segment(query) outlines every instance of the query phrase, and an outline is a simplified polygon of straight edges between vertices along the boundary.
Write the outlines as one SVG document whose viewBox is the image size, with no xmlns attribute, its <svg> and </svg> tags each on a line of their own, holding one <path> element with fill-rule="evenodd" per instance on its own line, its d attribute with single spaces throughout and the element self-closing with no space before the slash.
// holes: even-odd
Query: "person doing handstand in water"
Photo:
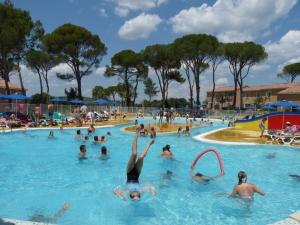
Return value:
<svg viewBox="0 0 300 225">
<path fill-rule="evenodd" d="M 142 152 L 138 157 L 138 160 L 137 157 L 137 149 L 138 133 L 138 129 L 135 135 L 132 147 L 132 153 L 128 162 L 127 167 L 127 188 L 125 192 L 129 193 L 130 198 L 133 200 L 140 200 L 141 196 L 141 194 L 145 191 L 146 191 L 150 192 L 153 196 L 157 193 L 155 193 L 155 188 L 149 185 L 145 185 L 141 188 L 139 181 L 139 177 L 141 173 L 143 165 L 143 161 L 147 154 L 150 147 L 154 142 L 153 138 L 150 141 L 143 151 Z M 124 193 L 120 188 L 117 188 L 113 190 L 114 194 L 121 198 L 122 200 L 126 200 Z"/>
</svg>

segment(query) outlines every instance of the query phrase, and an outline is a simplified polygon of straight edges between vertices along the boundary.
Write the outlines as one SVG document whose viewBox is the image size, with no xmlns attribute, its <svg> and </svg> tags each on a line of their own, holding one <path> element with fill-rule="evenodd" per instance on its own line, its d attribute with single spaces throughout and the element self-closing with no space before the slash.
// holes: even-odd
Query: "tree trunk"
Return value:
<svg viewBox="0 0 300 225">
<path fill-rule="evenodd" d="M 82 99 L 82 90 L 81 81 L 81 77 L 79 77 L 78 79 L 77 77 L 77 82 L 78 96 L 79 99 Z"/>
<path fill-rule="evenodd" d="M 24 87 L 21 71 L 19 64 L 18 66 L 18 74 L 21 87 L 22 93 L 24 95 L 26 95 L 25 87 Z"/>
<path fill-rule="evenodd" d="M 9 79 L 7 79 L 7 75 L 5 80 L 6 94 L 9 95 L 10 95 L 10 90 L 9 83 Z"/>
<path fill-rule="evenodd" d="M 200 106 L 200 75 L 201 74 L 198 73 L 194 74 L 195 76 L 196 92 L 196 102 L 197 106 Z"/>
<path fill-rule="evenodd" d="M 38 71 L 39 80 L 40 84 L 40 93 L 42 99 L 43 89 L 42 78 L 40 72 Z"/>
<path fill-rule="evenodd" d="M 125 90 L 126 88 L 125 93 L 125 97 L 126 105 L 128 108 L 131 104 L 130 92 L 130 88 L 129 84 L 128 77 L 127 69 L 125 69 L 125 75 L 124 73 L 125 77 L 124 81 L 125 83 Z"/>
<path fill-rule="evenodd" d="M 210 109 L 214 109 L 214 102 L 215 88 L 216 84 L 215 86 L 215 69 L 213 66 L 213 86 L 211 100 L 211 104 Z"/>
<path fill-rule="evenodd" d="M 135 104 L 135 103 L 137 96 L 137 90 L 138 84 L 139 82 L 137 78 L 136 80 L 136 84 L 134 88 L 134 94 L 132 104 L 133 102 L 133 107 Z"/>
<path fill-rule="evenodd" d="M 236 103 L 237 91 L 237 80 L 235 76 L 234 79 L 234 93 L 232 107 L 235 108 L 236 107 Z"/>
<path fill-rule="evenodd" d="M 241 78 L 240 83 L 240 107 L 241 109 L 244 108 L 243 105 L 243 81 Z"/>
</svg>

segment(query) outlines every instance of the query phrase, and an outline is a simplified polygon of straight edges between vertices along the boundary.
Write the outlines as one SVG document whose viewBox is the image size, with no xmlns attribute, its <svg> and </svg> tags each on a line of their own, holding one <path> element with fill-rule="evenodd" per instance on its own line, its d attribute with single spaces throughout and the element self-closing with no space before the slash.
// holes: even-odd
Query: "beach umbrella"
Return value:
<svg viewBox="0 0 300 225">
<path fill-rule="evenodd" d="M 290 107 L 296 107 L 300 106 L 298 104 L 291 101 L 283 100 L 282 101 L 276 102 L 271 104 L 272 107 L 285 107 L 290 108 L 288 107 L 292 108 Z"/>
<path fill-rule="evenodd" d="M 74 100 L 69 101 L 70 103 L 79 105 L 83 105 L 85 103 L 83 101 L 78 99 L 74 99 Z"/>
<path fill-rule="evenodd" d="M 56 103 L 61 102 L 66 102 L 66 100 L 61 98 L 54 98 L 49 100 L 51 101 L 49 102 L 58 102 Z"/>
<path fill-rule="evenodd" d="M 26 96 L 19 93 L 13 93 L 15 94 L 11 94 L 7 96 L 7 99 L 18 100 L 26 100 L 30 99 L 30 98 Z"/>
<path fill-rule="evenodd" d="M 17 118 L 17 107 L 18 109 L 17 105 L 17 102 L 18 100 L 21 101 L 27 100 L 30 99 L 30 98 L 26 96 L 19 93 L 16 93 L 8 95 L 7 96 L 6 100 L 7 99 L 16 100 L 16 109 L 15 107 L 16 116 Z"/>
<path fill-rule="evenodd" d="M 107 105 L 111 104 L 111 102 L 107 100 L 103 99 L 99 99 L 94 102 L 98 105 Z"/>
<path fill-rule="evenodd" d="M 268 103 L 264 105 L 263 108 L 263 109 L 270 110 L 274 110 L 277 108 L 270 103 Z"/>
<path fill-rule="evenodd" d="M 9 95 L 0 94 L 0 99 L 9 99 L 8 96 Z"/>
</svg>

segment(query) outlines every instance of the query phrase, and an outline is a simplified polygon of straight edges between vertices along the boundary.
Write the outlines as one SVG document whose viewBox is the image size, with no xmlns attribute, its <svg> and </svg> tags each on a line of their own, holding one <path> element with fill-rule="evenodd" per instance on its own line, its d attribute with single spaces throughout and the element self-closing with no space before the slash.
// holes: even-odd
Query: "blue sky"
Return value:
<svg viewBox="0 0 300 225">
<path fill-rule="evenodd" d="M 264 45 L 269 55 L 268 59 L 254 68 L 246 80 L 246 84 L 255 84 L 281 82 L 276 76 L 282 66 L 290 62 L 300 61 L 300 3 L 296 0 L 220 0 L 214 1 L 184 0 L 62 0 L 40 1 L 36 0 L 14 0 L 15 6 L 29 11 L 34 20 L 41 20 L 47 33 L 65 23 L 72 23 L 85 27 L 92 32 L 98 34 L 108 48 L 108 54 L 104 57 L 100 68 L 91 75 L 83 80 L 83 93 L 87 96 L 91 95 L 91 89 L 96 85 L 108 86 L 116 83 L 116 79 L 103 78 L 104 65 L 109 64 L 111 56 L 124 49 L 131 49 L 139 51 L 148 45 L 158 43 L 168 43 L 179 37 L 189 33 L 209 33 L 217 36 L 220 41 L 227 42 L 251 40 Z M 50 82 L 51 94 L 62 95 L 65 87 L 77 86 L 75 82 L 69 83 L 57 80 L 54 72 L 68 71 L 67 65 L 60 65 L 52 71 Z M 39 89 L 37 77 L 23 65 L 23 71 L 26 76 L 25 84 L 29 94 L 37 93 Z M 225 62 L 218 70 L 217 85 L 231 85 L 232 80 L 228 70 L 228 66 Z M 179 97 L 188 97 L 187 85 L 173 85 L 170 90 L 170 96 Z M 205 99 L 205 91 L 211 87 L 210 69 L 202 77 L 202 85 L 201 98 Z M 143 88 L 141 84 L 139 100 L 143 98 Z M 17 83 L 16 76 L 11 79 Z M 150 75 L 155 79 L 153 74 Z"/>
</svg>

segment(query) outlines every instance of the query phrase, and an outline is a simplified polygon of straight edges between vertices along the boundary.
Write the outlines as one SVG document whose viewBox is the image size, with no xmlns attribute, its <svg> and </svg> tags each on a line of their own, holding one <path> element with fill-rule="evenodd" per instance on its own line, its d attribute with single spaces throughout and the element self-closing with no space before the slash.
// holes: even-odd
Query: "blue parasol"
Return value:
<svg viewBox="0 0 300 225">
<path fill-rule="evenodd" d="M 73 104 L 82 105 L 85 103 L 83 101 L 78 99 L 75 99 L 71 101 L 68 101 Z"/>
</svg>

